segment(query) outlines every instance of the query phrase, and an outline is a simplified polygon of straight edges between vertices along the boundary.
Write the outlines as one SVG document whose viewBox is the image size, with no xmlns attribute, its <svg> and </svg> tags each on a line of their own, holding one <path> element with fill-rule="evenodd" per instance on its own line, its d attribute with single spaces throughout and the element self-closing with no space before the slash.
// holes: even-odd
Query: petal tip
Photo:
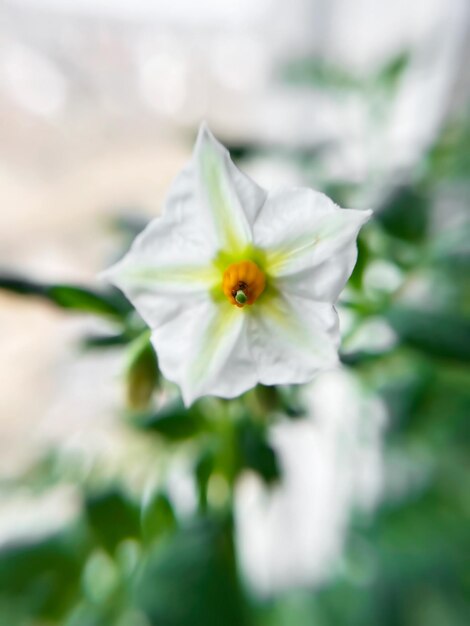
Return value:
<svg viewBox="0 0 470 626">
<path fill-rule="evenodd" d="M 200 122 L 199 129 L 199 133 L 208 132 L 210 132 L 208 124 L 206 119 L 204 119 Z"/>
<path fill-rule="evenodd" d="M 181 386 L 180 389 L 181 397 L 183 401 L 183 403 L 186 409 L 189 409 L 200 396 Z"/>
<path fill-rule="evenodd" d="M 209 141 L 216 141 L 214 136 L 210 129 L 206 120 L 200 122 L 196 143 L 198 144 L 202 142 Z"/>
<path fill-rule="evenodd" d="M 102 282 L 113 283 L 114 281 L 115 267 L 114 265 L 112 266 L 99 272 L 96 277 L 98 281 Z"/>
<path fill-rule="evenodd" d="M 204 119 L 200 124 L 195 147 L 195 152 L 208 149 L 215 150 L 218 154 L 222 154 L 226 153 L 229 154 L 227 149 L 216 137 L 212 132 L 209 127 L 206 121 Z"/>
<path fill-rule="evenodd" d="M 123 267 L 127 260 L 129 253 L 125 253 L 119 260 L 109 267 L 103 270 L 98 273 L 97 277 L 100 281 L 104 281 L 110 283 L 115 284 L 118 278 L 122 271 Z"/>
</svg>

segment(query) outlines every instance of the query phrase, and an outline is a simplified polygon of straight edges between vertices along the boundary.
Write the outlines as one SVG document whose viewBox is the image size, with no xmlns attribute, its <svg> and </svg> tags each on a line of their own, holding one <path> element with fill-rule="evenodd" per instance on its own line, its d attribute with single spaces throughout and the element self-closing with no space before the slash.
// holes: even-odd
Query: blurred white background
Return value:
<svg viewBox="0 0 470 626">
<path fill-rule="evenodd" d="M 470 3 L 466 0 L 225 0 L 173 0 L 169 2 L 146 0 L 3 0 L 0 11 L 0 263 L 3 269 L 18 270 L 45 280 L 91 281 L 116 252 L 107 224 L 110 217 L 124 211 L 156 216 L 169 183 L 187 158 L 199 122 L 205 118 L 219 139 L 235 147 L 248 144 L 259 148 L 259 156 L 244 165 L 264 185 L 319 181 L 322 185 L 338 180 L 364 183 L 365 194 L 356 199 L 358 206 L 373 205 L 378 189 L 385 190 L 389 181 L 407 177 L 413 163 L 434 138 L 446 113 L 468 94 L 468 30 Z M 71 348 L 87 321 L 69 319 L 46 306 L 0 295 L 0 474 L 7 477 L 24 468 L 52 441 L 77 447 L 118 468 L 122 433 L 112 416 L 119 405 L 119 362 L 100 363 L 72 353 Z M 324 66 L 337 78 L 316 88 L 301 81 L 284 79 L 290 69 L 305 61 L 320 83 Z M 402 59 L 404 66 L 392 98 L 386 88 L 377 92 L 371 79 Z M 292 148 L 321 154 L 309 179 L 285 157 Z M 343 528 L 353 497 L 348 491 L 339 501 L 344 510 L 331 512 L 337 528 Z M 282 583 L 282 563 L 275 563 L 268 581 L 266 571 L 258 572 L 262 588 Z M 321 419 L 311 433 L 319 447 L 328 435 Z M 335 472 L 335 451 L 326 452 L 325 469 Z M 332 540 L 330 552 L 336 555 L 339 546 Z M 260 557 L 258 566 L 271 566 Z M 265 541 L 276 541 L 275 531 Z M 314 499 L 317 487 L 309 485 Z"/>
</svg>

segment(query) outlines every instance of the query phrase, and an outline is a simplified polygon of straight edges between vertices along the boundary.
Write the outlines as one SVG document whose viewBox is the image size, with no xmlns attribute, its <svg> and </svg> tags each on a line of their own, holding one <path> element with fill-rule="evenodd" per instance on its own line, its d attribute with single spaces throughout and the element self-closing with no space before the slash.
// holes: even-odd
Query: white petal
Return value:
<svg viewBox="0 0 470 626">
<path fill-rule="evenodd" d="M 233 397 L 252 387 L 256 381 L 253 370 L 250 366 L 246 337 L 244 332 L 246 317 L 242 311 L 227 302 L 215 303 L 211 298 L 202 298 L 192 305 L 185 306 L 152 331 L 152 341 L 159 356 L 160 367 L 166 378 L 179 384 L 185 403 L 189 404 L 198 397 L 209 394 L 224 397 Z"/>
<path fill-rule="evenodd" d="M 150 327 L 162 371 L 167 378 L 180 386 L 186 404 L 206 393 L 233 398 L 259 382 L 270 384 L 302 383 L 310 380 L 318 370 L 331 367 L 337 363 L 338 327 L 336 312 L 330 304 L 350 273 L 355 257 L 355 235 L 368 213 L 341 210 L 325 197 L 310 190 L 275 193 L 265 202 L 266 194 L 232 164 L 227 152 L 202 125 L 192 159 L 175 181 L 167 199 L 162 217 L 153 221 L 135 241 L 125 258 L 106 273 L 107 278 L 123 290 Z M 221 297 L 220 253 L 239 255 L 252 243 L 266 252 L 272 289 L 253 306 L 240 310 Z M 293 219 L 286 219 L 286 206 L 293 211 Z"/>
<path fill-rule="evenodd" d="M 139 262 L 142 257 L 141 246 L 146 240 L 145 236 L 134 244 L 132 251 L 118 264 L 107 271 L 107 277 L 123 291 L 152 329 L 151 339 L 157 353 L 161 370 L 165 377 L 180 386 L 185 403 L 189 404 L 198 397 L 207 394 L 233 398 L 256 384 L 256 375 L 248 351 L 243 312 L 225 300 L 215 300 L 210 296 L 214 280 L 221 281 L 217 270 L 187 266 L 168 267 L 165 271 L 145 267 Z"/>
<path fill-rule="evenodd" d="M 253 359 L 251 351 L 250 339 L 248 333 L 248 324 L 245 318 L 242 327 L 238 336 L 236 344 L 224 366 L 220 368 L 217 377 L 212 380 L 209 393 L 218 397 L 229 398 L 237 397 L 246 391 L 254 387 L 258 382 L 257 366 Z"/>
<path fill-rule="evenodd" d="M 276 278 L 276 286 L 286 294 L 294 294 L 315 300 L 319 302 L 328 302 L 335 303 L 349 278 L 355 265 L 357 257 L 357 247 L 355 238 L 345 245 L 341 254 L 333 254 L 321 263 L 285 276 L 281 275 Z"/>
<path fill-rule="evenodd" d="M 187 224 L 175 211 L 152 221 L 142 233 L 135 239 L 130 250 L 122 260 L 101 275 L 120 288 L 152 329 L 164 324 L 169 317 L 173 317 L 183 306 L 193 305 L 197 299 L 206 297 L 212 287 L 220 281 L 219 272 L 214 268 L 203 247 L 189 234 L 186 238 Z"/>
<path fill-rule="evenodd" d="M 282 295 L 271 296 L 267 301 L 254 306 L 248 317 L 248 331 L 251 355 L 256 366 L 259 382 L 267 385 L 309 382 L 319 370 L 332 368 L 338 363 L 337 350 L 339 339 L 337 314 L 333 306 L 327 303 L 315 302 L 309 299 L 293 295 L 288 299 Z"/>
<path fill-rule="evenodd" d="M 283 291 L 287 291 L 322 301 L 334 302 L 351 273 L 357 257 L 356 240 L 359 229 L 371 215 L 371 211 L 361 211 L 339 208 L 325 195 L 309 189 L 299 189 L 280 191 L 270 194 L 254 225 L 254 237 L 255 245 L 268 250 L 269 273 L 276 278 L 276 285 Z"/>
<path fill-rule="evenodd" d="M 204 123 L 200 129 L 193 156 L 193 192 L 197 193 L 199 213 L 211 235 L 211 239 L 216 241 L 219 249 L 236 253 L 241 251 L 252 242 L 252 226 L 257 215 L 266 198 L 266 192 L 239 170 L 233 163 L 228 152 L 214 137 Z"/>
<path fill-rule="evenodd" d="M 226 397 L 238 395 L 256 383 L 256 370 L 251 363 L 244 314 L 225 300 L 213 299 L 212 295 L 222 281 L 220 270 L 214 263 L 220 250 L 229 254 L 239 254 L 252 240 L 252 224 L 267 195 L 233 165 L 227 152 L 203 125 L 199 133 L 192 160 L 176 179 L 167 198 L 162 216 L 154 220 L 136 239 L 127 255 L 103 275 L 123 291 L 153 331 L 152 336 L 162 371 L 168 379 L 180 385 L 186 403 L 204 394 L 214 394 Z"/>
</svg>

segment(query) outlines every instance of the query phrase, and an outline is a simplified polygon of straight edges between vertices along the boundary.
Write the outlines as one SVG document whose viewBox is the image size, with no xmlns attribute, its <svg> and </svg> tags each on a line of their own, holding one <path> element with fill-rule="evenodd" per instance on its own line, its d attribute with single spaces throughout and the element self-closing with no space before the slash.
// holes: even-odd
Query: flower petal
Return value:
<svg viewBox="0 0 470 626">
<path fill-rule="evenodd" d="M 318 370 L 331 367 L 337 363 L 338 319 L 332 304 L 352 269 L 356 256 L 355 241 L 359 227 L 370 214 L 340 209 L 323 195 L 306 189 L 274 193 L 266 201 L 266 193 L 234 166 L 227 152 L 202 125 L 191 161 L 176 179 L 166 201 L 162 217 L 153 221 L 135 241 L 127 255 L 104 275 L 122 289 L 152 330 L 152 338 L 164 376 L 180 385 L 186 404 L 205 394 L 234 397 L 259 382 L 270 385 L 308 382 Z M 242 309 L 232 306 L 223 296 L 221 289 L 221 265 L 230 262 L 230 256 L 247 255 L 247 250 L 257 249 L 266 264 L 268 287 L 256 304 Z M 294 212 L 294 220 L 286 211 L 286 207 Z"/>
<path fill-rule="evenodd" d="M 208 394 L 224 397 L 233 397 L 252 387 L 257 381 L 249 358 L 243 313 L 226 300 L 214 300 L 211 296 L 212 272 L 220 282 L 219 272 L 204 267 L 196 268 L 186 265 L 167 269 L 168 275 L 164 271 L 145 267 L 140 264 L 141 248 L 137 241 L 136 251 L 130 253 L 119 263 L 106 273 L 106 277 L 119 287 L 133 304 L 152 330 L 151 339 L 158 355 L 160 368 L 167 379 L 179 385 L 185 402 L 189 404 L 198 397 Z"/>
<path fill-rule="evenodd" d="M 258 380 L 265 385 L 300 383 L 309 382 L 319 370 L 333 368 L 338 362 L 337 349 L 339 341 L 338 318 L 334 307 L 328 303 L 315 302 L 309 299 L 294 295 L 287 298 L 281 293 L 268 298 L 250 311 L 248 332 L 252 357 L 256 365 Z"/>
<path fill-rule="evenodd" d="M 260 209 L 266 198 L 266 192 L 236 167 L 230 159 L 229 153 L 213 136 L 206 125 L 202 123 L 191 160 L 175 179 L 164 204 L 162 215 L 151 222 L 137 238 L 120 269 L 132 269 L 131 274 L 138 274 L 138 280 L 149 278 L 160 279 L 165 274 L 168 284 L 172 277 L 180 277 L 184 282 L 190 269 L 195 267 L 197 271 L 204 265 L 211 266 L 219 250 L 236 254 L 243 251 L 252 241 L 252 226 Z M 116 266 L 103 275 L 108 278 L 118 275 Z"/>
<path fill-rule="evenodd" d="M 228 250 L 235 254 L 244 250 L 252 241 L 252 226 L 260 209 L 266 198 L 266 192 L 238 169 L 231 160 L 228 152 L 214 137 L 205 124 L 202 124 L 198 136 L 193 157 L 195 180 L 194 184 L 197 189 L 201 216 L 206 224 L 211 230 L 219 245 L 219 249 Z"/>
<path fill-rule="evenodd" d="M 103 275 L 123 291 L 152 330 L 152 340 L 156 348 L 161 368 L 166 377 L 180 385 L 186 402 L 208 393 L 228 397 L 238 395 L 256 383 L 256 370 L 251 366 L 244 314 L 224 299 L 212 299 L 213 290 L 221 281 L 220 269 L 214 263 L 219 252 L 227 248 L 231 254 L 241 253 L 252 240 L 252 225 L 267 194 L 234 166 L 227 152 L 203 125 L 200 130 L 192 160 L 177 177 L 166 200 L 162 216 L 152 221 L 136 239 L 127 255 Z"/>
<path fill-rule="evenodd" d="M 220 280 L 219 274 L 212 264 L 203 245 L 197 242 L 197 231 L 187 233 L 189 223 L 176 211 L 172 211 L 152 221 L 133 243 L 130 250 L 123 259 L 100 275 L 121 289 L 149 326 L 153 329 L 166 322 L 167 318 L 175 315 L 183 305 L 194 304 L 195 299 L 206 297 L 211 288 Z"/>
<path fill-rule="evenodd" d="M 321 301 L 335 301 L 352 271 L 357 257 L 356 240 L 359 229 L 371 215 L 371 211 L 361 211 L 350 209 L 341 209 L 323 194 L 306 188 L 299 188 L 292 190 L 283 190 L 270 194 L 254 225 L 254 235 L 255 245 L 268 250 L 268 271 L 276 280 L 277 288 Z"/>
<path fill-rule="evenodd" d="M 255 371 L 250 363 L 245 324 L 246 318 L 241 311 L 227 302 L 215 303 L 209 298 L 202 298 L 193 306 L 182 307 L 180 311 L 152 332 L 152 341 L 159 356 L 160 367 L 166 378 L 180 385 L 184 401 L 188 405 L 198 397 L 208 394 L 229 398 L 236 396 L 253 386 L 256 382 Z"/>
</svg>

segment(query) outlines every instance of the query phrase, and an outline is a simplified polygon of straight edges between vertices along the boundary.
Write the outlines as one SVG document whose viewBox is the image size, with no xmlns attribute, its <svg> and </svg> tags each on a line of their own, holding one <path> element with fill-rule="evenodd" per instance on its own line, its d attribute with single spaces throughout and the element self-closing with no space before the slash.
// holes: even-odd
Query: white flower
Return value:
<svg viewBox="0 0 470 626">
<path fill-rule="evenodd" d="M 267 385 L 309 382 L 318 371 L 336 365 L 339 338 L 337 314 L 333 306 L 357 259 L 356 238 L 361 225 L 370 217 L 371 211 L 343 210 L 321 193 L 305 188 L 266 192 L 233 165 L 227 151 L 202 124 L 192 158 L 175 180 L 166 201 L 162 216 L 152 221 L 136 239 L 127 255 L 104 275 L 125 293 L 152 330 L 151 336 L 163 374 L 180 386 L 184 400 L 188 404 L 198 397 L 208 394 L 229 398 L 239 395 L 259 382 Z"/>
<path fill-rule="evenodd" d="M 385 408 L 378 398 L 364 393 L 357 378 L 343 368 L 320 375 L 301 392 L 309 414 L 305 419 L 281 421 L 270 428 L 270 438 L 281 468 L 281 478 L 278 484 L 267 488 L 255 473 L 246 473 L 236 485 L 235 512 L 238 552 L 243 571 L 252 588 L 261 595 L 268 595 L 294 587 L 317 586 L 331 576 L 340 567 L 344 542 L 352 513 L 357 509 L 367 512 L 373 510 L 380 499 L 383 486 L 382 434 L 386 421 Z"/>
</svg>

